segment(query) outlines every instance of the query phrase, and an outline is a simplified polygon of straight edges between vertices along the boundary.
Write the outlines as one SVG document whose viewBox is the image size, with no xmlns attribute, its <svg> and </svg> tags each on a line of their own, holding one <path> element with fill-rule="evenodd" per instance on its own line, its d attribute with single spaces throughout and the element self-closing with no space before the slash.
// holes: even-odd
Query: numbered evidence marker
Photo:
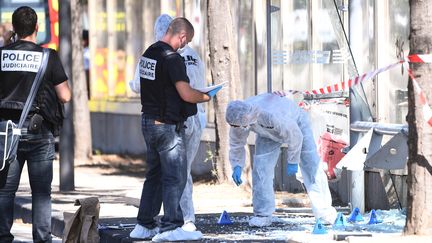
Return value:
<svg viewBox="0 0 432 243">
<path fill-rule="evenodd" d="M 218 224 L 222 225 L 226 225 L 233 224 L 233 223 L 230 218 L 227 212 L 224 210 L 221 214 L 218 221 Z"/>
<path fill-rule="evenodd" d="M 380 218 L 378 216 L 376 213 L 376 212 L 373 208 L 370 214 L 370 218 L 368 224 L 378 224 L 383 222 L 384 221 Z"/>
<path fill-rule="evenodd" d="M 312 234 L 326 234 L 328 233 L 325 227 L 318 218 L 314 226 L 314 228 L 312 232 Z"/>
<path fill-rule="evenodd" d="M 349 218 L 348 217 L 348 222 L 352 222 L 354 223 L 359 222 L 364 220 L 360 212 L 359 208 L 356 207 L 352 212 Z"/>
<path fill-rule="evenodd" d="M 339 212 L 335 221 L 332 227 L 333 229 L 338 230 L 345 230 L 347 226 L 347 222 L 344 216 L 341 212 Z"/>
</svg>

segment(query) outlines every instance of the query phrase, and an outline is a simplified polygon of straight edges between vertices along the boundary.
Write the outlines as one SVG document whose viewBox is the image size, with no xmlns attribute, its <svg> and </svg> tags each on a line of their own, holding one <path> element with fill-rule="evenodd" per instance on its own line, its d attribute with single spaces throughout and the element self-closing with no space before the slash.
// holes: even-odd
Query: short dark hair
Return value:
<svg viewBox="0 0 432 243">
<path fill-rule="evenodd" d="M 186 18 L 182 17 L 178 17 L 173 20 L 172 20 L 170 24 L 167 32 L 171 33 L 172 34 L 177 34 L 183 31 L 184 31 L 189 35 L 194 35 L 194 28 L 193 26 Z"/>
<path fill-rule="evenodd" d="M 33 34 L 36 28 L 37 20 L 37 15 L 35 11 L 31 7 L 25 6 L 23 6 L 18 8 L 13 12 L 12 19 L 12 24 L 15 32 L 18 36 L 20 38 L 24 38 Z"/>
</svg>

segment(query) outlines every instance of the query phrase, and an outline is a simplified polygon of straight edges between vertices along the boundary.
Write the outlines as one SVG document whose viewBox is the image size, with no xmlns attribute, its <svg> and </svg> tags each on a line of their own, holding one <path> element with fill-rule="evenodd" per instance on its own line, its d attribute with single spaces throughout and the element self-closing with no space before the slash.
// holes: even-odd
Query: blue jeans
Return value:
<svg viewBox="0 0 432 243">
<path fill-rule="evenodd" d="M 147 147 L 147 173 L 142 192 L 139 210 L 137 218 L 138 223 L 147 228 L 151 229 L 158 226 L 154 218 L 159 214 L 162 202 L 164 207 L 164 215 L 161 219 L 160 232 L 172 230 L 183 225 L 183 215 L 180 206 L 180 199 L 186 184 L 187 174 L 187 164 L 184 137 L 184 130 L 183 126 L 179 131 L 176 131 L 176 125 L 166 124 L 156 124 L 154 119 L 142 116 L 142 131 Z"/>
<path fill-rule="evenodd" d="M 14 215 L 14 204 L 15 194 L 18 188 L 21 174 L 25 161 L 27 161 L 27 165 L 32 197 L 32 233 L 34 242 L 51 242 L 51 184 L 53 176 L 53 166 L 52 162 L 55 156 L 54 139 L 52 133 L 40 134 L 27 134 L 24 132 L 19 142 L 17 159 L 11 163 L 7 172 L 6 185 L 0 189 L 0 242 L 12 242 L 14 237 L 10 232 L 13 223 Z"/>
</svg>

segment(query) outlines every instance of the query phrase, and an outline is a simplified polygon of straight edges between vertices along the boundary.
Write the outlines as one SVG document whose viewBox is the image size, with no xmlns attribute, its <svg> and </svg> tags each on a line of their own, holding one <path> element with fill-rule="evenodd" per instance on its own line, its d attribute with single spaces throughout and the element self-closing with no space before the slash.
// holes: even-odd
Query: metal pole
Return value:
<svg viewBox="0 0 432 243">
<path fill-rule="evenodd" d="M 406 135 L 408 135 L 408 125 L 404 124 L 387 124 L 372 122 L 357 121 L 352 123 L 351 124 L 350 131 L 353 132 L 358 132 L 365 133 L 369 131 L 370 129 L 374 129 L 374 132 L 379 134 L 388 135 L 395 135 L 401 132 L 405 134 Z"/>
<path fill-rule="evenodd" d="M 272 92 L 272 73 L 271 54 L 272 56 L 271 49 L 271 0 L 266 0 L 266 26 L 267 26 L 266 30 L 267 42 L 266 46 L 267 52 L 267 92 Z"/>
<path fill-rule="evenodd" d="M 65 117 L 63 123 L 63 127 L 61 132 L 59 145 L 60 163 L 60 191 L 69 191 L 74 190 L 74 142 L 73 111 L 73 100 L 65 105 Z M 69 84 L 72 85 L 72 59 L 71 26 L 71 15 L 70 0 L 59 0 L 59 54 L 66 73 L 69 79 Z"/>
<path fill-rule="evenodd" d="M 359 36 L 355 34 L 360 33 L 363 28 L 362 15 L 361 0 L 349 0 L 349 16 L 350 30 L 358 30 L 356 31 L 350 31 L 350 45 L 355 52 L 357 49 L 357 56 L 354 51 L 353 59 L 361 57 L 363 48 L 362 35 Z M 349 171 L 348 176 L 349 184 L 349 200 L 352 204 L 353 207 L 358 207 L 362 213 L 365 211 L 365 190 L 364 186 L 365 182 L 365 178 L 364 171 Z M 362 121 L 364 118 L 362 112 L 364 108 L 359 100 L 361 99 L 355 97 L 358 96 L 353 89 L 350 89 L 350 99 L 351 103 L 350 108 L 350 125 L 357 121 Z M 350 147 L 352 148 L 360 138 L 358 134 L 351 132 L 350 135 Z M 361 62 L 356 64 L 361 67 L 363 63 Z"/>
</svg>

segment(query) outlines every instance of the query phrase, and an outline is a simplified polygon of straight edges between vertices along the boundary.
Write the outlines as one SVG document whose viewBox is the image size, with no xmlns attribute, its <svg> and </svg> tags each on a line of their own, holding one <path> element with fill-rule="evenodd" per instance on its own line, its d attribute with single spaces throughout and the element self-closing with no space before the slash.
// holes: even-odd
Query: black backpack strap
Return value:
<svg viewBox="0 0 432 243">
<path fill-rule="evenodd" d="M 29 112 L 36 94 L 46 70 L 49 57 L 49 49 L 45 48 L 43 48 L 43 52 L 42 61 L 37 73 L 34 79 L 30 92 L 23 109 L 18 125 L 18 129 L 21 129 L 27 116 Z"/>
<path fill-rule="evenodd" d="M 165 119 L 165 115 L 166 105 L 167 101 L 165 92 L 164 83 L 161 83 L 160 88 L 161 86 L 160 94 L 161 92 L 162 98 L 162 104 L 159 111 L 159 115 L 162 122 L 166 122 Z M 164 62 L 167 57 L 178 53 L 168 49 L 167 50 L 163 50 L 162 54 L 163 60 Z"/>
</svg>

